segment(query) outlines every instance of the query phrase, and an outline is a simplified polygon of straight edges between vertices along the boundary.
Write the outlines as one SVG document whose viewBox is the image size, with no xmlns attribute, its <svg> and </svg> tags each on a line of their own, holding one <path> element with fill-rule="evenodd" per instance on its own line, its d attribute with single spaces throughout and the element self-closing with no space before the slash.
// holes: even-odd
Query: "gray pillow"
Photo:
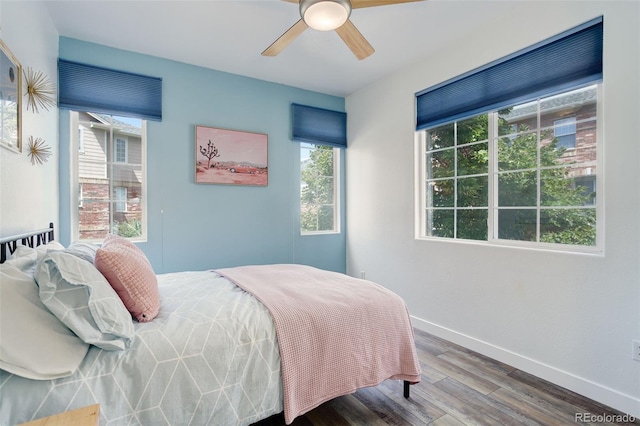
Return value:
<svg viewBox="0 0 640 426">
<path fill-rule="evenodd" d="M 84 358 L 89 346 L 80 339 L 42 304 L 38 292 L 38 287 L 31 274 L 21 269 L 20 265 L 11 260 L 0 265 L 0 368 L 15 375 L 37 380 L 47 380 L 70 376 L 75 372 Z"/>
<path fill-rule="evenodd" d="M 40 298 L 47 308 L 63 322 L 85 342 L 107 350 L 124 350 L 130 347 L 134 334 L 132 317 L 115 291 L 101 273 L 91 263 L 65 251 L 53 251 L 47 253 L 37 267 L 35 278 L 39 286 Z"/>
<path fill-rule="evenodd" d="M 72 254 L 93 264 L 94 262 L 96 253 L 99 247 L 97 244 L 90 243 L 81 241 L 77 241 L 70 244 L 68 248 L 65 249 L 65 252 Z"/>
</svg>

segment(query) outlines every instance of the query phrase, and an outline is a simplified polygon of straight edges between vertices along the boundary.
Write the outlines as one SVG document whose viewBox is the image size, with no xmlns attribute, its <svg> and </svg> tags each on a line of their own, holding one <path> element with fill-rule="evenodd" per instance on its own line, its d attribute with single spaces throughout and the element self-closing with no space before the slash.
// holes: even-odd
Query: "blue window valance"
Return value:
<svg viewBox="0 0 640 426">
<path fill-rule="evenodd" d="M 570 88 L 594 83 L 603 79 L 603 19 L 600 17 L 501 59 L 425 90 L 416 94 L 416 129 L 423 129 L 459 119 L 560 92 Z"/>
<path fill-rule="evenodd" d="M 106 114 L 129 116 L 158 121 L 162 121 L 162 79 L 138 74 L 110 69 L 58 59 L 58 87 L 59 97 L 58 104 L 60 108 L 87 111 Z"/>
<path fill-rule="evenodd" d="M 292 104 L 292 138 L 294 141 L 339 147 L 343 148 L 347 146 L 347 138 L 346 127 L 347 117 L 346 113 L 297 104 Z"/>
</svg>

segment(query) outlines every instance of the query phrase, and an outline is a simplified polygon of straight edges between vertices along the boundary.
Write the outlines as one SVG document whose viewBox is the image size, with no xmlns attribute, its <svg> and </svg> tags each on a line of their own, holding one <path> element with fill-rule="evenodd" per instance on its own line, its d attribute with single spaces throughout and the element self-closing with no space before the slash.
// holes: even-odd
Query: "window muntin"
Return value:
<svg viewBox="0 0 640 426">
<path fill-rule="evenodd" d="M 330 146 L 300 143 L 300 212 L 301 234 L 340 233 L 339 208 L 339 149 Z"/>
<path fill-rule="evenodd" d="M 582 251 L 598 250 L 598 201 L 595 197 L 598 165 L 597 150 L 597 85 L 530 102 L 456 121 L 419 132 L 421 142 L 420 183 L 420 207 L 417 238 L 444 238 L 524 244 Z M 573 128 L 575 122 L 575 146 L 572 150 L 560 145 L 556 130 L 561 124 L 560 136 L 570 134 Z"/>
<path fill-rule="evenodd" d="M 107 233 L 113 233 L 135 240 L 146 240 L 146 210 L 145 206 L 146 194 L 145 154 L 146 148 L 146 121 L 136 118 L 118 117 L 86 112 L 71 111 L 71 123 L 73 131 L 79 138 L 72 143 L 83 147 L 83 151 L 71 150 L 75 154 L 72 181 L 77 189 L 78 198 L 73 216 L 72 227 L 74 240 L 102 240 Z"/>
</svg>

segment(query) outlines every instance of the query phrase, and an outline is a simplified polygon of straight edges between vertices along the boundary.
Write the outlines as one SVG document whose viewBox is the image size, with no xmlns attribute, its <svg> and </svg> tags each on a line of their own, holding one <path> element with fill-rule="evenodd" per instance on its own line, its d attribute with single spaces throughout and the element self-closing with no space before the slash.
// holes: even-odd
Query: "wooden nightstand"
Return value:
<svg viewBox="0 0 640 426">
<path fill-rule="evenodd" d="M 79 409 L 73 410 L 24 423 L 20 426 L 99 426 L 99 404 L 96 404 L 84 407 Z"/>
</svg>

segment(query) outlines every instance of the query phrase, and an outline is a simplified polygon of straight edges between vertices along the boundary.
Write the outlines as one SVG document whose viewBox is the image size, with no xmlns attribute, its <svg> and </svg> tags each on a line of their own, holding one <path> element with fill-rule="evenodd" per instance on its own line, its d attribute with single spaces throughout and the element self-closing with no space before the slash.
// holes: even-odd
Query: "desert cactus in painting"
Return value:
<svg viewBox="0 0 640 426">
<path fill-rule="evenodd" d="M 211 168 L 211 160 L 216 157 L 220 156 L 218 149 L 213 143 L 210 139 L 208 143 L 206 150 L 201 144 L 199 148 L 201 154 L 208 159 L 207 169 Z"/>
</svg>

